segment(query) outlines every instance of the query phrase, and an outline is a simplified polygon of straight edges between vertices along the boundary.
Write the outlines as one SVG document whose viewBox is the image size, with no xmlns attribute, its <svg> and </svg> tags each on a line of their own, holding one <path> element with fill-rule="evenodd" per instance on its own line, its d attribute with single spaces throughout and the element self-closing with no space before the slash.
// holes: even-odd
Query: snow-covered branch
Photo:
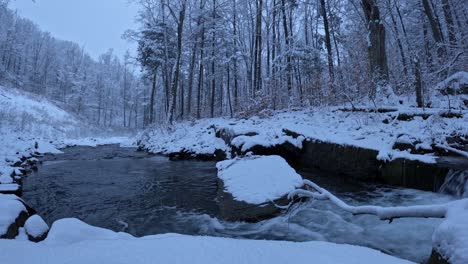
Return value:
<svg viewBox="0 0 468 264">
<path fill-rule="evenodd" d="M 436 147 L 441 149 L 449 151 L 449 152 L 453 152 L 454 153 L 468 158 L 468 152 L 463 151 L 449 146 L 438 144 L 437 143 Z"/>
<path fill-rule="evenodd" d="M 301 189 L 291 192 L 288 197 L 290 200 L 296 197 L 305 198 L 310 198 L 320 200 L 329 200 L 342 209 L 355 215 L 361 215 L 365 214 L 370 215 L 374 215 L 378 217 L 382 220 L 391 220 L 398 218 L 418 217 L 421 218 L 444 218 L 446 215 L 449 207 L 451 203 L 436 205 L 409 206 L 395 207 L 384 207 L 367 205 L 363 206 L 351 206 L 328 191 L 322 188 L 313 182 L 308 180 L 304 180 L 304 185 L 310 187 L 316 191 L 313 191 Z"/>
</svg>

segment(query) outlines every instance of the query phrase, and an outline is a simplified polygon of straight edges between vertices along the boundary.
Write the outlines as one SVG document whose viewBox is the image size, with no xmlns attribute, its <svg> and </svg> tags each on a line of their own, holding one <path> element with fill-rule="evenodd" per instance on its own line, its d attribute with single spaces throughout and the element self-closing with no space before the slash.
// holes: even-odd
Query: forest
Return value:
<svg viewBox="0 0 468 264">
<path fill-rule="evenodd" d="M 29 20 L 20 17 L 8 7 L 8 1 L 3 0 L 0 6 L 0 83 L 7 84 L 42 95 L 62 103 L 75 113 L 100 126 L 144 127 L 154 123 L 171 123 L 175 120 L 185 120 L 224 116 L 248 116 L 266 111 L 314 106 L 349 104 L 353 107 L 363 103 L 373 107 L 383 100 L 404 100 L 417 107 L 429 107 L 433 105 L 434 86 L 451 75 L 467 67 L 467 7 L 463 0 L 361 0 L 275 0 L 237 1 L 211 0 L 134 0 L 140 8 L 137 18 L 139 30 L 128 30 L 123 37 L 138 44 L 137 54 L 116 58 L 111 49 L 96 60 L 90 57 L 78 44 L 56 39 Z"/>
</svg>

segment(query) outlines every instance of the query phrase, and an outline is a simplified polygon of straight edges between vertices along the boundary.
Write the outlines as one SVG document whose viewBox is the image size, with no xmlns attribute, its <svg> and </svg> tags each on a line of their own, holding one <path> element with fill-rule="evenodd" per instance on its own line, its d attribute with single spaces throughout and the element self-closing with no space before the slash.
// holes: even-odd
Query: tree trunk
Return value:
<svg viewBox="0 0 468 264">
<path fill-rule="evenodd" d="M 422 0 L 422 3 L 424 11 L 428 19 L 431 29 L 433 37 L 438 46 L 437 49 L 437 54 L 439 58 L 439 60 L 442 60 L 445 55 L 445 50 L 443 46 L 443 42 L 444 42 L 442 33 L 440 28 L 438 22 L 437 22 L 430 4 L 428 0 Z"/>
<path fill-rule="evenodd" d="M 189 72 L 188 87 L 187 109 L 187 115 L 190 116 L 192 111 L 191 105 L 192 101 L 193 85 L 194 78 L 195 72 L 196 55 L 197 51 L 197 44 L 194 44 L 193 50 L 192 51 L 192 55 Z"/>
<path fill-rule="evenodd" d="M 150 124 L 154 123 L 154 106 L 156 90 L 156 86 L 157 74 L 156 69 L 154 73 L 153 72 L 152 88 L 150 98 L 150 107 L 149 112 L 150 110 L 149 117 L 149 122 Z"/>
<path fill-rule="evenodd" d="M 395 34 L 395 38 L 397 42 L 398 49 L 399 49 L 402 62 L 403 70 L 405 77 L 407 77 L 408 76 L 407 61 L 401 39 L 400 34 L 398 27 L 391 5 L 390 0 L 387 0 L 387 7 L 388 7 L 391 19 Z"/>
<path fill-rule="evenodd" d="M 174 76 L 172 90 L 172 104 L 170 109 L 169 118 L 169 123 L 172 124 L 174 119 L 175 112 L 177 100 L 177 93 L 179 82 L 180 72 L 180 68 L 182 53 L 182 45 L 183 29 L 184 25 L 186 8 L 187 0 L 185 0 L 179 13 L 177 33 L 177 56 Z"/>
<path fill-rule="evenodd" d="M 235 50 L 236 54 L 235 54 L 233 59 L 234 75 L 234 107 L 237 112 L 238 109 L 239 86 L 238 81 L 238 70 L 237 49 L 238 38 L 237 33 L 237 10 L 236 1 L 238 0 L 233 0 L 233 32 L 234 40 L 236 44 Z"/>
<path fill-rule="evenodd" d="M 368 46 L 369 57 L 371 73 L 374 82 L 378 85 L 386 85 L 388 82 L 388 69 L 386 51 L 386 37 L 385 28 L 381 20 L 380 16 L 380 12 L 375 0 L 362 0 L 362 6 L 365 15 L 369 33 L 368 40 L 369 41 Z"/>
<path fill-rule="evenodd" d="M 216 0 L 213 0 L 213 16 L 212 41 L 212 58 L 211 69 L 212 77 L 211 75 L 212 80 L 211 93 L 211 102 L 210 115 L 213 119 L 214 115 L 215 98 L 216 88 L 216 67 L 215 60 L 216 50 L 215 52 L 216 46 L 216 32 L 215 34 L 216 26 L 214 22 L 216 18 Z"/>
<path fill-rule="evenodd" d="M 203 82 L 204 82 L 203 78 L 204 74 L 204 59 L 205 39 L 205 29 L 203 25 L 202 32 L 202 36 L 200 53 L 199 72 L 198 79 L 197 98 L 197 119 L 201 119 L 201 95 L 203 87 Z"/>
<path fill-rule="evenodd" d="M 457 41 L 455 28 L 454 21 L 450 5 L 449 0 L 442 0 L 442 7 L 447 26 L 449 41 L 449 43 L 451 47 L 455 47 L 457 45 Z"/>
<path fill-rule="evenodd" d="M 255 39 L 254 70 L 254 93 L 259 91 L 261 90 L 262 82 L 262 18 L 263 4 L 263 0 L 258 0 L 257 3 L 256 27 Z"/>
<path fill-rule="evenodd" d="M 330 82 L 331 87 L 333 87 L 335 77 L 334 76 L 334 71 L 333 58 L 331 40 L 329 26 L 326 8 L 326 5 L 325 0 L 320 0 L 321 6 L 321 13 L 323 18 L 325 33 L 325 41 L 327 52 L 328 66 Z"/>
<path fill-rule="evenodd" d="M 287 63 L 286 67 L 287 81 L 287 88 L 289 96 L 293 95 L 292 94 L 292 64 L 290 53 L 291 52 L 290 41 L 290 35 L 289 35 L 286 9 L 286 5 L 285 0 L 281 0 L 282 19 L 283 21 L 284 35 L 286 47 L 285 53 L 286 51 L 286 59 Z"/>
<path fill-rule="evenodd" d="M 416 98 L 417 104 L 419 108 L 424 107 L 423 92 L 422 82 L 420 65 L 419 60 L 419 59 L 415 57 L 413 60 L 414 70 L 415 78 Z"/>
</svg>

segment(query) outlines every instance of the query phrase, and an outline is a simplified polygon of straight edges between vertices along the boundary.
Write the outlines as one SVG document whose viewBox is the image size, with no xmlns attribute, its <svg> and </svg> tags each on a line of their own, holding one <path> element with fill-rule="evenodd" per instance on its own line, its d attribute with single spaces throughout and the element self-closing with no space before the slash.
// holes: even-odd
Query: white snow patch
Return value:
<svg viewBox="0 0 468 264">
<path fill-rule="evenodd" d="M 217 164 L 218 172 L 218 177 L 223 180 L 226 191 L 232 194 L 235 199 L 239 201 L 243 201 L 252 204 L 261 204 L 267 202 L 276 200 L 295 190 L 303 185 L 302 177 L 281 157 L 277 156 L 253 156 L 241 159 L 237 159 L 220 162 Z"/>
</svg>

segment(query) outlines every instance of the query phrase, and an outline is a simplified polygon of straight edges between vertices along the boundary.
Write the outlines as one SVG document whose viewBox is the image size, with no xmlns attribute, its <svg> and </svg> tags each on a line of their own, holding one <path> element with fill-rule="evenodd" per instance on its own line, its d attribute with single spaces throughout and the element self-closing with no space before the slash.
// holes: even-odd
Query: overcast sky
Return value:
<svg viewBox="0 0 468 264">
<path fill-rule="evenodd" d="M 17 9 L 22 16 L 30 19 L 40 26 L 43 30 L 48 31 L 56 37 L 60 39 L 73 41 L 85 46 L 85 49 L 95 58 L 112 47 L 118 56 L 122 57 L 128 48 L 133 54 L 135 49 L 135 44 L 131 44 L 121 38 L 126 29 L 135 28 L 134 18 L 137 13 L 137 6 L 128 3 L 128 0 L 36 0 L 35 3 L 31 0 L 13 0 L 10 5 L 13 9 Z"/>
</svg>

